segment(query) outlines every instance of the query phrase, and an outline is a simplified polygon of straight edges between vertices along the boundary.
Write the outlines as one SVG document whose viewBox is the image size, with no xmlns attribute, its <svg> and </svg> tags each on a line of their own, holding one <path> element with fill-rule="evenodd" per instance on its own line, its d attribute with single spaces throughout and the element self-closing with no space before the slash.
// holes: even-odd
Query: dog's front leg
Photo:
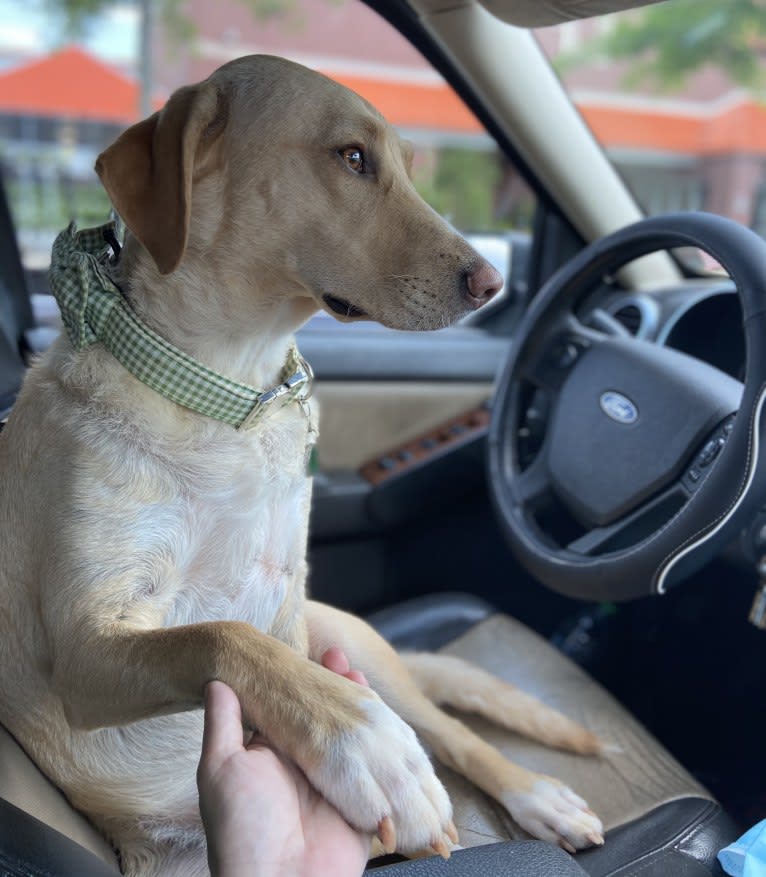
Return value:
<svg viewBox="0 0 766 877">
<path fill-rule="evenodd" d="M 316 661 L 329 646 L 338 646 L 345 652 L 352 666 L 364 673 L 371 685 L 394 710 L 416 729 L 441 762 L 463 775 L 492 797 L 504 805 L 519 824 L 534 836 L 554 842 L 571 851 L 593 844 L 603 843 L 601 822 L 588 808 L 586 802 L 557 780 L 531 771 L 510 761 L 466 726 L 440 709 L 421 692 L 400 656 L 368 625 L 356 617 L 316 602 L 308 602 L 307 609 L 310 657 Z"/>
<path fill-rule="evenodd" d="M 82 728 L 123 724 L 144 718 L 200 707 L 206 682 L 217 678 L 232 686 L 242 704 L 244 720 L 295 761 L 318 790 L 333 803 L 351 824 L 370 833 L 379 832 L 391 847 L 394 836 L 403 851 L 444 845 L 443 834 L 450 828 L 450 803 L 414 733 L 375 693 L 326 670 L 269 636 L 242 622 L 213 622 L 153 630 L 128 630 L 114 624 L 109 631 L 70 640 L 65 649 L 58 648 L 52 681 L 72 726 Z"/>
</svg>

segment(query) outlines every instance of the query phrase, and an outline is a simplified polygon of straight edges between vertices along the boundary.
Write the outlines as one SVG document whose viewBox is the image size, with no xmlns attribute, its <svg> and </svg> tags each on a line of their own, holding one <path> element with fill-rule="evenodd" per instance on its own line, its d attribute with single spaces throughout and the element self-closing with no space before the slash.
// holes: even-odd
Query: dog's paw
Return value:
<svg viewBox="0 0 766 877">
<path fill-rule="evenodd" d="M 320 764 L 308 773 L 312 783 L 339 811 L 350 824 L 378 836 L 385 850 L 407 853 L 430 848 L 446 858 L 457 836 L 451 820 L 452 808 L 448 795 L 435 775 L 432 765 L 412 729 L 373 692 L 366 691 L 361 703 L 364 719 L 349 730 L 343 730 L 332 741 Z"/>
<path fill-rule="evenodd" d="M 602 823 L 585 801 L 566 786 L 553 778 L 540 776 L 528 791 L 507 792 L 503 797 L 504 804 L 516 822 L 534 837 L 554 843 L 571 853 L 583 848 L 604 843 Z"/>
</svg>

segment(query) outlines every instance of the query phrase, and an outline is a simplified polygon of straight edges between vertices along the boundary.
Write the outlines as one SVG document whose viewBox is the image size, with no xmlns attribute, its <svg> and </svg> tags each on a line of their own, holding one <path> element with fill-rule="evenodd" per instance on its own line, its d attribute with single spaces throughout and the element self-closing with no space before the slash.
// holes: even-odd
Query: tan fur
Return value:
<svg viewBox="0 0 766 877">
<path fill-rule="evenodd" d="M 406 653 L 401 656 L 407 668 L 426 697 L 438 705 L 448 706 L 463 712 L 477 714 L 494 723 L 551 747 L 586 755 L 600 754 L 604 747 L 600 737 L 526 693 L 462 659 L 450 655 L 423 653 Z"/>
<path fill-rule="evenodd" d="M 247 723 L 265 733 L 356 826 L 395 837 L 402 850 L 444 846 L 452 807 L 412 730 L 383 700 L 416 725 L 438 754 L 504 802 L 532 830 L 553 809 L 561 825 L 544 825 L 537 833 L 581 847 L 601 828 L 577 807 L 563 817 L 534 788 L 544 780 L 510 764 L 424 698 L 396 655 L 362 624 L 305 601 L 306 543 L 311 488 L 303 464 L 310 422 L 301 406 L 288 405 L 251 431 L 239 431 L 176 406 L 134 379 L 98 344 L 77 353 L 63 336 L 30 372 L 0 444 L 3 488 L 0 498 L 0 718 L 44 770 L 120 849 L 125 874 L 203 876 L 207 871 L 194 779 L 200 744 L 202 692 L 208 679 L 223 679 L 237 691 Z M 98 173 L 130 229 L 116 279 L 143 320 L 183 351 L 230 378 L 265 388 L 275 385 L 296 329 L 332 295 L 387 325 L 406 329 L 439 328 L 482 303 L 467 296 L 466 287 L 495 285 L 495 272 L 418 197 L 406 173 L 411 153 L 374 109 L 356 95 L 318 75 L 281 59 L 255 56 L 227 64 L 205 82 L 179 91 L 163 111 L 129 130 L 99 158 Z M 323 643 L 342 645 L 385 698 L 319 668 L 311 659 Z M 359 176 L 341 158 L 345 147 L 362 147 L 372 172 Z M 569 731 L 561 725 L 555 745 L 566 745 Z"/>
<path fill-rule="evenodd" d="M 568 848 L 602 842 L 600 824 L 576 804 L 577 798 L 554 778 L 542 776 L 510 762 L 458 720 L 446 714 L 435 704 L 440 703 L 482 715 L 500 725 L 552 746 L 590 755 L 601 751 L 602 743 L 595 735 L 544 704 L 461 659 L 445 655 L 405 654 L 400 656 L 362 620 L 333 608 L 309 601 L 306 608 L 309 627 L 309 655 L 317 658 L 332 644 L 344 649 L 353 666 L 361 666 L 372 686 L 394 710 L 416 729 L 439 761 L 468 778 L 481 789 L 508 808 L 514 818 L 531 831 Z M 565 827 L 567 804 L 574 805 L 569 815 L 576 827 Z M 553 825 L 561 817 L 563 824 Z"/>
<path fill-rule="evenodd" d="M 204 154 L 222 132 L 226 121 L 227 103 L 214 84 L 181 88 L 173 94 L 163 110 L 129 129 L 97 159 L 96 169 L 103 184 L 112 197 L 113 205 L 137 239 L 152 256 L 162 274 L 168 274 L 178 267 L 187 244 L 191 212 L 193 174 L 199 179 Z"/>
</svg>

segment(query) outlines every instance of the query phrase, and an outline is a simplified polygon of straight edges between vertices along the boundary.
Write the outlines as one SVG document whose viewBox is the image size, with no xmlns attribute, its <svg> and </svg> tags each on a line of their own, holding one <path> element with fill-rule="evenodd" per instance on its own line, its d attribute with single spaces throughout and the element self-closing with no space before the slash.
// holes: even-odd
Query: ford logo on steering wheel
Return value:
<svg viewBox="0 0 766 877">
<path fill-rule="evenodd" d="M 613 420 L 621 424 L 629 425 L 635 422 L 638 418 L 638 410 L 635 404 L 628 398 L 624 395 L 615 391 L 607 391 L 602 394 L 599 401 L 600 406 L 604 413 Z"/>
</svg>

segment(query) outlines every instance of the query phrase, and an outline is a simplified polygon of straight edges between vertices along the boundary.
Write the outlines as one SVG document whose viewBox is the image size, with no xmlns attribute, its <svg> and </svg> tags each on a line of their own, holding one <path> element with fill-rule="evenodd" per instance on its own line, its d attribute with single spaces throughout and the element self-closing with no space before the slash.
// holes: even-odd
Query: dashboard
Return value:
<svg viewBox="0 0 766 877">
<path fill-rule="evenodd" d="M 745 349 L 741 305 L 733 283 L 727 279 L 716 279 L 708 282 L 661 290 L 651 293 L 610 294 L 599 305 L 613 317 L 633 336 L 673 348 L 715 366 L 740 381 L 744 379 Z"/>
</svg>

